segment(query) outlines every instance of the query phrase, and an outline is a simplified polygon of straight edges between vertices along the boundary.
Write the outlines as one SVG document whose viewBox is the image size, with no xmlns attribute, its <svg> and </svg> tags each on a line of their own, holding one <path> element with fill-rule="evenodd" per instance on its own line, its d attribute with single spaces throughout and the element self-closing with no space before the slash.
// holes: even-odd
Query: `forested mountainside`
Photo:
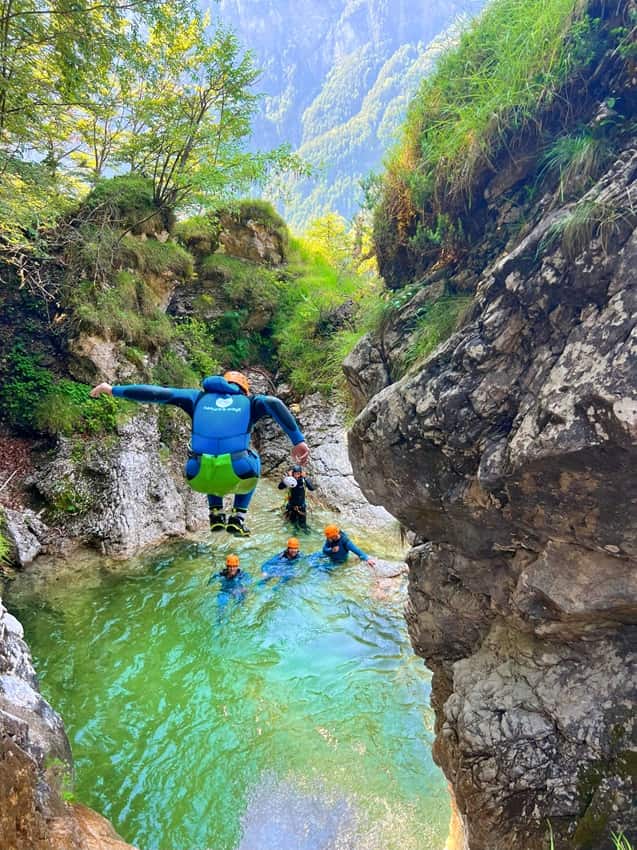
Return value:
<svg viewBox="0 0 637 850">
<path fill-rule="evenodd" d="M 411 97 L 449 35 L 432 45 L 459 17 L 474 15 L 484 4 L 484 0 L 332 0 L 328 2 L 308 1 L 300 3 L 247 0 L 222 0 L 210 8 L 214 15 L 220 10 L 223 21 L 236 30 L 241 41 L 255 53 L 257 65 L 264 71 L 256 87 L 267 95 L 254 124 L 254 146 L 261 148 L 288 141 L 316 170 L 313 179 L 281 178 L 270 189 L 279 198 L 289 223 L 298 228 L 330 209 L 349 217 L 357 211 L 362 199 L 359 180 L 379 167 L 384 153 L 393 143 Z"/>
</svg>

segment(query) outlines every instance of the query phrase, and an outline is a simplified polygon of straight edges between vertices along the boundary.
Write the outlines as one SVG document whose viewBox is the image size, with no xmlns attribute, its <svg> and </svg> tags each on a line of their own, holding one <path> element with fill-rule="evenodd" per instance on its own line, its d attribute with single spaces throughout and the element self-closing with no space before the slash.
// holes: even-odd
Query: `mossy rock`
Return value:
<svg viewBox="0 0 637 850">
<path fill-rule="evenodd" d="M 633 750 L 621 749 L 614 756 L 592 762 L 579 773 L 577 785 L 579 797 L 585 807 L 584 812 L 577 824 L 573 837 L 574 846 L 582 850 L 597 850 L 609 842 L 608 836 L 615 830 L 614 813 L 623 809 L 622 798 L 630 798 L 637 773 L 637 755 Z M 619 724 L 613 731 L 612 735 L 614 746 L 619 746 L 627 733 Z"/>
<path fill-rule="evenodd" d="M 220 225 L 217 217 L 213 214 L 194 216 L 186 220 L 177 222 L 174 228 L 173 234 L 176 240 L 194 255 L 196 259 L 201 259 L 214 253 L 219 245 L 219 239 Z"/>
<path fill-rule="evenodd" d="M 228 255 L 258 263 L 273 265 L 279 265 L 285 262 L 288 256 L 289 234 L 284 221 L 269 203 L 258 200 L 241 201 L 218 212 L 220 227 L 219 241 Z"/>
<path fill-rule="evenodd" d="M 160 208 L 155 201 L 152 180 L 138 175 L 129 174 L 100 180 L 86 199 L 83 206 L 87 210 L 97 211 L 102 209 L 105 215 L 115 216 L 116 223 L 124 229 L 129 229 L 136 234 L 148 234 L 171 230 L 175 220 L 172 211 Z"/>
</svg>

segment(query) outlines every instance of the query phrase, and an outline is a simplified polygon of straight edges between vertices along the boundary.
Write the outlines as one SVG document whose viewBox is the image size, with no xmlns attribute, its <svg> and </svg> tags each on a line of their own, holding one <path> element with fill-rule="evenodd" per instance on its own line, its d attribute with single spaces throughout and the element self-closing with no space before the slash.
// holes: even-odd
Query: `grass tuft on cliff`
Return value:
<svg viewBox="0 0 637 850">
<path fill-rule="evenodd" d="M 558 242 L 564 255 L 569 261 L 573 261 L 589 247 L 594 239 L 598 240 L 603 251 L 607 252 L 612 238 L 624 227 L 633 227 L 636 214 L 628 199 L 628 203 L 619 203 L 615 200 L 586 197 L 575 204 L 551 225 L 540 245 L 541 251 Z"/>
<path fill-rule="evenodd" d="M 550 104 L 563 84 L 579 69 L 583 69 L 591 58 L 592 21 L 583 14 L 586 4 L 579 0 L 496 0 L 463 35 L 459 47 L 443 56 L 434 75 L 425 81 L 410 108 L 405 128 L 404 144 L 396 160 L 398 166 L 417 160 L 417 167 L 408 177 L 415 205 L 420 206 L 434 196 L 448 195 L 469 198 L 477 175 L 494 160 L 510 131 L 523 132 L 525 125 L 535 120 L 540 109 Z"/>
<path fill-rule="evenodd" d="M 220 228 L 216 216 L 208 214 L 206 215 L 199 215 L 177 222 L 173 231 L 173 235 L 180 244 L 197 255 L 205 256 L 213 253 L 218 248 L 219 232 Z"/>
<path fill-rule="evenodd" d="M 172 213 L 159 208 L 154 199 L 153 183 L 151 179 L 138 174 L 126 174 L 113 177 L 100 179 L 83 202 L 81 210 L 92 213 L 91 219 L 100 218 L 111 221 L 115 225 L 128 229 L 137 234 L 152 233 L 165 229 L 170 230 L 174 220 Z"/>
<path fill-rule="evenodd" d="M 594 136 L 589 128 L 583 128 L 576 132 L 558 137 L 550 145 L 544 155 L 541 173 L 552 174 L 558 178 L 558 196 L 560 201 L 564 201 L 569 195 L 578 194 L 587 189 L 601 174 L 610 157 L 611 149 L 607 139 Z"/>
<path fill-rule="evenodd" d="M 0 530 L 0 573 L 3 566 L 11 563 L 10 562 L 11 545 L 2 530 Z"/>
<path fill-rule="evenodd" d="M 122 271 L 115 274 L 111 287 L 102 288 L 89 281 L 84 281 L 74 288 L 69 298 L 69 303 L 73 311 L 73 320 L 79 330 L 109 339 L 122 340 L 145 351 L 155 351 L 169 342 L 173 336 L 171 321 L 159 308 L 156 296 L 146 282 L 134 272 Z"/>
<path fill-rule="evenodd" d="M 192 277 L 194 270 L 194 263 L 192 255 L 183 247 L 176 242 L 171 241 L 161 242 L 155 239 L 141 239 L 125 235 L 121 241 L 118 262 L 125 266 L 134 268 L 142 274 L 150 274 L 179 277 L 185 279 Z"/>
<path fill-rule="evenodd" d="M 633 845 L 623 832 L 617 833 L 612 832 L 610 838 L 612 844 L 613 850 L 634 850 Z M 552 829 L 550 821 L 548 825 L 549 831 L 549 841 L 548 850 L 555 850 L 555 843 Z"/>
<path fill-rule="evenodd" d="M 464 315 L 473 301 L 472 296 L 452 294 L 448 294 L 441 297 L 424 308 L 420 317 L 411 343 L 404 356 L 402 364 L 404 371 L 425 361 L 434 350 L 443 342 L 450 337 L 460 324 Z"/>
<path fill-rule="evenodd" d="M 459 45 L 441 56 L 435 73 L 424 81 L 410 106 L 401 141 L 389 156 L 374 217 L 374 238 L 382 272 L 390 286 L 399 286 L 435 264 L 445 264 L 456 259 L 471 241 L 480 238 L 481 226 L 474 212 L 484 205 L 483 192 L 489 181 L 507 165 L 537 155 L 540 178 L 549 176 L 558 182 L 560 194 L 583 192 L 598 175 L 610 156 L 612 127 L 572 127 L 576 100 L 587 97 L 592 71 L 604 57 L 616 56 L 619 64 L 631 22 L 617 28 L 605 20 L 622 13 L 591 0 L 494 0 L 462 35 Z"/>
</svg>

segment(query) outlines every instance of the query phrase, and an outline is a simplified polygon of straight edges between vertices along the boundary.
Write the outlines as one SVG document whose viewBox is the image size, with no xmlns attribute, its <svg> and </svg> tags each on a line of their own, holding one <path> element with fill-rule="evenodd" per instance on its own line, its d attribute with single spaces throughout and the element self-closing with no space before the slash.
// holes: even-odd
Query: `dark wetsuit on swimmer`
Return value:
<svg viewBox="0 0 637 850">
<path fill-rule="evenodd" d="M 251 579 L 247 573 L 240 569 L 233 575 L 229 575 L 226 569 L 212 575 L 208 581 L 209 586 L 219 581 L 219 589 L 217 595 L 217 604 L 220 616 L 232 600 L 237 604 L 243 602 L 246 596 Z"/>
<path fill-rule="evenodd" d="M 369 556 L 361 550 L 353 543 L 345 532 L 340 531 L 338 541 L 330 542 L 329 540 L 325 542 L 322 550 L 323 554 L 329 558 L 332 563 L 341 564 L 346 562 L 350 551 L 357 555 L 361 560 L 365 561 L 369 560 Z M 333 548 L 337 548 L 336 552 L 332 551 Z"/>
<path fill-rule="evenodd" d="M 231 576 L 226 569 L 221 571 L 214 574 L 209 578 L 208 582 L 209 586 L 217 580 L 220 580 L 220 590 L 224 592 L 233 593 L 243 591 L 250 580 L 249 575 L 240 569 Z"/>
<path fill-rule="evenodd" d="M 307 528 L 307 519 L 306 488 L 312 492 L 316 489 L 312 481 L 308 478 L 302 475 L 298 477 L 294 476 L 296 480 L 296 486 L 289 488 L 285 510 L 285 516 L 294 526 L 302 528 Z M 278 489 L 284 489 L 288 487 L 283 479 L 278 485 Z"/>
<path fill-rule="evenodd" d="M 263 577 L 262 584 L 273 578 L 279 578 L 282 585 L 284 583 L 295 577 L 298 566 L 302 563 L 304 557 L 298 549 L 294 555 L 290 554 L 289 549 L 285 549 L 261 565 L 261 569 Z"/>
<path fill-rule="evenodd" d="M 207 494 L 211 513 L 221 509 L 224 495 L 234 493 L 234 509 L 236 514 L 243 516 L 249 505 L 260 475 L 260 457 L 250 447 L 250 434 L 255 423 L 267 415 L 273 418 L 295 446 L 305 440 L 294 418 L 285 405 L 275 397 L 263 395 L 245 396 L 239 387 L 219 376 L 211 376 L 202 381 L 203 389 L 183 389 L 150 385 L 135 385 L 113 386 L 112 395 L 135 401 L 175 405 L 185 411 L 192 418 L 191 452 L 184 471 L 191 487 L 199 492 Z"/>
</svg>

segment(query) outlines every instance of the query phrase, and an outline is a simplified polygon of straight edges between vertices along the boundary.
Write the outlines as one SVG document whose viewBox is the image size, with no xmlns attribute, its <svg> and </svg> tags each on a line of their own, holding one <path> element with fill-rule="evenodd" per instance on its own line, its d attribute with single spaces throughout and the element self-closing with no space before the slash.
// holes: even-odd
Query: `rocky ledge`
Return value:
<svg viewBox="0 0 637 850">
<path fill-rule="evenodd" d="M 636 762 L 633 733 L 636 672 L 637 574 L 637 268 L 637 150 L 627 150 L 589 194 L 587 201 L 613 214 L 593 223 L 583 244 L 554 237 L 572 206 L 546 213 L 528 236 L 497 259 L 481 276 L 474 305 L 462 328 L 423 364 L 378 392 L 381 370 L 371 371 L 369 386 L 355 388 L 369 400 L 350 432 L 350 453 L 355 474 L 370 501 L 381 504 L 416 533 L 418 545 L 410 553 L 409 627 L 414 646 L 434 672 L 432 700 L 437 716 L 436 758 L 451 781 L 470 850 L 546 850 L 550 820 L 556 848 L 607 848 L 614 830 L 636 838 L 637 818 L 631 794 Z"/>
<path fill-rule="evenodd" d="M 110 556 L 125 558 L 169 538 L 206 527 L 207 521 L 207 506 L 204 498 L 190 490 L 182 476 L 190 432 L 186 419 L 155 408 L 139 409 L 118 427 L 117 433 L 98 439 L 72 439 L 59 437 L 52 450 L 32 454 L 33 469 L 25 477 L 21 498 L 28 501 L 14 508 L 4 508 L 6 532 L 13 546 L 13 561 L 24 567 L 41 553 L 64 555 L 77 546 L 88 546 Z"/>
</svg>

